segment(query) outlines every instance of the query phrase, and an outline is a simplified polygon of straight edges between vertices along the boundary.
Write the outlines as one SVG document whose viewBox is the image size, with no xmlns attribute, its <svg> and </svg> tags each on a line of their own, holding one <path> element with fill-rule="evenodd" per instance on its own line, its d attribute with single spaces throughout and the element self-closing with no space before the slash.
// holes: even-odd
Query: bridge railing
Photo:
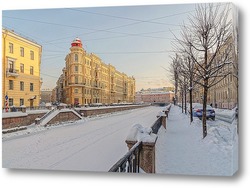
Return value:
<svg viewBox="0 0 250 188">
<path fill-rule="evenodd" d="M 109 171 L 110 172 L 118 172 L 135 173 L 139 173 L 140 169 L 139 165 L 140 163 L 140 154 L 142 146 L 142 142 L 137 142 L 117 163 L 115 163 Z"/>
<path fill-rule="evenodd" d="M 136 173 L 140 173 L 140 168 L 142 168 L 145 172 L 154 173 L 155 171 L 155 159 L 154 150 L 155 142 L 149 143 L 145 143 L 141 141 L 126 141 L 126 144 L 127 142 L 129 148 L 131 147 L 131 149 L 116 163 L 110 168 L 109 172 L 115 172 Z M 166 116 L 161 116 L 157 118 L 157 119 L 151 127 L 152 131 L 152 133 L 157 134 L 159 129 L 162 125 L 165 127 L 167 126 L 162 124 L 166 124 Z M 147 155 L 148 159 L 144 161 L 145 157 L 142 153 L 147 154 L 151 152 L 154 151 L 149 156 Z M 148 170 L 144 170 L 144 168 L 146 169 Z M 141 151 L 143 150 L 144 152 Z"/>
</svg>

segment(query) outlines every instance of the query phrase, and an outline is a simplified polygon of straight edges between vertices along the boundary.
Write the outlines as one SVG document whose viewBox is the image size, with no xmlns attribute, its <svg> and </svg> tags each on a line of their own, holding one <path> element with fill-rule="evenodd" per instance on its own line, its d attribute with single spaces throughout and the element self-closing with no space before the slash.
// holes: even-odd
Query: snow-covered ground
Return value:
<svg viewBox="0 0 250 188">
<path fill-rule="evenodd" d="M 132 128 L 139 124 L 145 127 L 149 127 L 156 121 L 156 117 L 163 108 L 161 107 L 149 106 L 144 108 L 85 118 L 76 122 L 70 122 L 56 126 L 46 127 L 39 127 L 35 125 L 29 126 L 27 130 L 6 134 L 3 135 L 3 167 L 8 168 L 41 169 L 62 170 L 85 171 L 108 171 L 112 165 L 116 163 L 127 151 L 125 140 L 130 133 Z M 218 176 L 230 176 L 238 169 L 238 145 L 237 122 L 229 123 L 219 120 L 212 121 L 208 120 L 208 135 L 204 140 L 202 137 L 202 131 L 201 122 L 198 118 L 194 118 L 194 122 L 190 125 L 188 115 L 181 114 L 181 108 L 172 105 L 167 122 L 167 129 L 160 127 L 156 144 L 156 173 L 163 174 L 207 175 Z"/>
<path fill-rule="evenodd" d="M 201 120 L 194 118 L 194 122 L 190 125 L 189 118 L 187 115 L 181 113 L 181 109 L 175 106 L 172 106 L 167 123 L 167 130 L 160 128 L 156 148 L 156 172 L 159 173 L 170 174 L 201 175 L 224 176 L 229 176 L 234 174 L 238 168 L 238 145 L 237 122 L 236 120 L 231 124 L 218 120 L 213 121 L 207 120 L 208 128 L 208 135 L 203 140 L 202 135 L 202 131 Z"/>
<path fill-rule="evenodd" d="M 127 151 L 127 147 L 125 141 L 129 131 L 132 126 L 137 123 L 147 127 L 151 126 L 156 120 L 156 116 L 162 108 L 152 106 L 139 109 L 125 111 L 113 114 L 108 114 L 90 118 L 85 118 L 76 122 L 73 122 L 61 125 L 48 127 L 46 128 L 33 125 L 26 130 L 3 135 L 2 152 L 3 167 L 7 168 L 44 169 L 84 171 L 108 171 Z"/>
</svg>

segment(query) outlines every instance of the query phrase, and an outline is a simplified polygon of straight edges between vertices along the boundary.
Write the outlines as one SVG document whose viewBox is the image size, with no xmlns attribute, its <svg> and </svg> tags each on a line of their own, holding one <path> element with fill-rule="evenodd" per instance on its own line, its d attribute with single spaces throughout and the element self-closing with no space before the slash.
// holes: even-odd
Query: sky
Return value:
<svg viewBox="0 0 250 188">
<path fill-rule="evenodd" d="M 42 89 L 50 89 L 54 88 L 65 64 L 65 58 L 69 51 L 71 42 L 77 37 L 81 39 L 83 44 L 83 48 L 89 53 L 94 53 L 98 55 L 104 63 L 114 65 L 118 71 L 123 72 L 129 76 L 134 76 L 136 80 L 136 91 L 149 88 L 157 88 L 171 85 L 170 75 L 166 70 L 171 62 L 171 57 L 173 53 L 172 43 L 174 39 L 173 33 L 178 36 L 180 30 L 180 26 L 187 21 L 187 16 L 194 12 L 195 8 L 195 4 L 183 4 L 179 5 L 149 5 L 97 7 L 54 8 L 38 9 L 6 10 L 2 11 L 2 26 L 15 32 L 31 39 L 42 45 L 43 50 L 42 52 L 41 75 L 43 82 Z"/>
</svg>

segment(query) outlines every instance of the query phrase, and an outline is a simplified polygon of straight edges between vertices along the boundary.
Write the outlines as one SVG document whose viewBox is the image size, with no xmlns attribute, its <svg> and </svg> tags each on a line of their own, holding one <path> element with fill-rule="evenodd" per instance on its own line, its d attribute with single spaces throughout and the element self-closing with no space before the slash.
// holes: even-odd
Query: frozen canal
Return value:
<svg viewBox="0 0 250 188">
<path fill-rule="evenodd" d="M 31 133 L 17 136 L 13 135 L 13 136 L 3 140 L 2 147 L 2 163 L 4 168 L 41 169 L 66 170 L 91 171 L 108 171 L 112 165 L 118 161 L 127 151 L 127 147 L 125 141 L 130 129 L 134 124 L 138 123 L 146 127 L 151 126 L 156 120 L 156 116 L 162 109 L 162 107 L 149 106 L 144 108 L 121 112 L 114 114 L 91 118 L 86 118 L 77 122 L 38 131 L 26 130 Z"/>
</svg>

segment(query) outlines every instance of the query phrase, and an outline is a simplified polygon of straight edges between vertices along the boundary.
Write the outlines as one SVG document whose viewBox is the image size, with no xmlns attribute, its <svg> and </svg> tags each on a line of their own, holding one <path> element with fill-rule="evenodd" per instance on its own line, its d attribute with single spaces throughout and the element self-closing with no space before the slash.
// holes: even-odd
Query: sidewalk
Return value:
<svg viewBox="0 0 250 188">
<path fill-rule="evenodd" d="M 202 132 L 201 121 L 197 119 L 190 125 L 189 117 L 186 115 L 181 113 L 181 108 L 172 105 L 167 122 L 167 130 L 161 127 L 156 145 L 156 173 L 165 174 L 199 175 L 227 176 L 233 175 L 233 153 L 232 151 L 233 147 L 229 145 L 227 150 L 220 148 L 218 142 L 213 137 L 209 135 L 204 139 L 202 137 Z"/>
</svg>

